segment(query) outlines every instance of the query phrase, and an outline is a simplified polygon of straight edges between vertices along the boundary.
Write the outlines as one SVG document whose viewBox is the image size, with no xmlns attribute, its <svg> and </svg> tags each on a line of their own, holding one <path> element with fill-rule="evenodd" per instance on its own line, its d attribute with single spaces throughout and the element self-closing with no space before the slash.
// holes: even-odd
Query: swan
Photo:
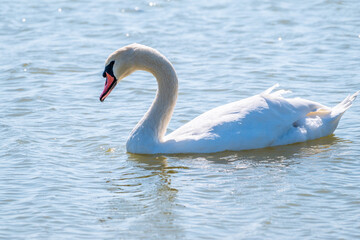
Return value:
<svg viewBox="0 0 360 240">
<path fill-rule="evenodd" d="M 104 89 L 99 100 L 103 102 L 120 80 L 137 70 L 149 71 L 157 80 L 158 88 L 155 99 L 149 109 L 131 132 L 126 144 L 127 152 L 139 154 L 156 154 L 161 153 L 165 154 L 184 153 L 211 153 L 229 150 L 234 151 L 253 149 L 296 143 L 323 137 L 332 134 L 336 128 L 342 115 L 351 105 L 360 91 L 348 96 L 340 103 L 334 107 L 330 108 L 316 102 L 299 98 L 284 98 L 283 94 L 288 91 L 283 90 L 273 91 L 279 86 L 277 84 L 258 94 L 248 98 L 217 107 L 202 114 L 169 134 L 165 135 L 168 124 L 172 115 L 177 98 L 178 90 L 178 80 L 174 68 L 167 58 L 156 50 L 147 46 L 135 43 L 119 49 L 109 55 L 105 63 L 105 69 L 102 76 L 106 79 Z"/>
</svg>

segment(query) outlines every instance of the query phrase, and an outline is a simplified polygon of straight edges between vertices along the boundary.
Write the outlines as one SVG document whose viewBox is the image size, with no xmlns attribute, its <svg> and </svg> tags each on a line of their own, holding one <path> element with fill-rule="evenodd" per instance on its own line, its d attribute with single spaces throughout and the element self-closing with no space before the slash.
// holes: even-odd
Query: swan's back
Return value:
<svg viewBox="0 0 360 240">
<path fill-rule="evenodd" d="M 328 135 L 334 131 L 341 116 L 337 119 L 331 115 L 331 109 L 315 102 L 299 98 L 286 99 L 281 96 L 280 91 L 271 94 L 271 90 L 255 96 L 215 108 L 199 116 L 181 127 L 165 137 L 165 141 L 160 151 L 169 153 L 184 152 L 215 152 L 229 150 L 239 151 L 238 150 L 261 148 L 271 146 L 295 143 Z"/>
</svg>

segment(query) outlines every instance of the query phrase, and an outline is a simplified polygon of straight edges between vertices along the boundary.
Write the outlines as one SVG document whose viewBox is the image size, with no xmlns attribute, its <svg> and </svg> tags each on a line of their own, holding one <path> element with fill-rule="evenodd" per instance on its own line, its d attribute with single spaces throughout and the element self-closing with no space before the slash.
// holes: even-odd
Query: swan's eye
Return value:
<svg viewBox="0 0 360 240">
<path fill-rule="evenodd" d="M 113 68 L 113 64 L 114 66 L 115 61 L 111 61 L 105 68 L 104 72 L 103 73 L 103 77 L 106 77 L 106 73 L 107 73 L 111 76 L 114 77 Z"/>
</svg>

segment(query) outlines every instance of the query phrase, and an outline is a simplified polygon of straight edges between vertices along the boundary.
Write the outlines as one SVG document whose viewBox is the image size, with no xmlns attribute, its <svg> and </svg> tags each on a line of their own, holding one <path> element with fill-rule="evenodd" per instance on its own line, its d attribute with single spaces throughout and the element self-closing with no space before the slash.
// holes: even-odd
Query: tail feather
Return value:
<svg viewBox="0 0 360 240">
<path fill-rule="evenodd" d="M 350 108 L 353 102 L 360 93 L 360 91 L 358 91 L 352 95 L 347 96 L 345 99 L 334 107 L 330 109 L 321 109 L 315 112 L 314 111 L 314 115 L 318 116 L 321 118 L 323 123 L 321 128 L 319 128 L 320 135 L 315 135 L 318 137 L 326 136 L 331 134 L 335 131 L 342 116 L 348 108 Z"/>
<path fill-rule="evenodd" d="M 341 115 L 349 108 L 350 108 L 353 102 L 359 94 L 360 92 L 359 90 L 352 95 L 347 96 L 343 101 L 334 107 L 332 109 L 331 115 L 334 117 L 338 116 L 336 115 Z"/>
</svg>

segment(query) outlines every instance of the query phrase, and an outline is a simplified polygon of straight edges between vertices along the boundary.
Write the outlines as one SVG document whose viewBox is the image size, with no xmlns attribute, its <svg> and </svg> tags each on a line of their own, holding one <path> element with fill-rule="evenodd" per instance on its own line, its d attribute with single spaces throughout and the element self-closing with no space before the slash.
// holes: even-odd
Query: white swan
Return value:
<svg viewBox="0 0 360 240">
<path fill-rule="evenodd" d="M 360 91 L 348 97 L 332 109 L 319 103 L 299 98 L 288 99 L 281 97 L 285 90 L 273 91 L 276 85 L 257 95 L 218 107 L 206 112 L 169 134 L 165 136 L 166 130 L 174 109 L 177 97 L 178 83 L 175 71 L 171 63 L 160 53 L 154 49 L 140 44 L 131 44 L 116 51 L 107 58 L 103 75 L 106 79 L 104 90 L 100 97 L 101 102 L 105 99 L 120 80 L 137 70 L 144 70 L 153 74 L 157 80 L 158 90 L 154 101 L 144 116 L 132 131 L 127 141 L 126 147 L 128 152 L 144 154 L 169 153 L 206 153 L 230 150 L 234 151 L 295 143 L 327 136 L 334 132 L 342 115 L 351 105 Z"/>
</svg>

